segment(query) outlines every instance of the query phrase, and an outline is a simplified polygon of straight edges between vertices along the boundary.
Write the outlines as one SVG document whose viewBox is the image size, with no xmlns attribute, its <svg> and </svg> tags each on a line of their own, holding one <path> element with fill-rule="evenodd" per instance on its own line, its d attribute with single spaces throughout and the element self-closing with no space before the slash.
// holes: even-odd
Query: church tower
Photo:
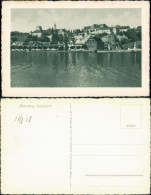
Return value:
<svg viewBox="0 0 151 195">
<path fill-rule="evenodd" d="M 54 25 L 54 30 L 56 30 L 56 22 Z"/>
</svg>

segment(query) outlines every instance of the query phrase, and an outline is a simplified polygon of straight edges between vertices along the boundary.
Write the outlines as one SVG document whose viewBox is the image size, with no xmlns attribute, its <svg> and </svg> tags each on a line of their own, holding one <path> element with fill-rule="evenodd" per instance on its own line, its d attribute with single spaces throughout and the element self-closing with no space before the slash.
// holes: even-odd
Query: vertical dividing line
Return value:
<svg viewBox="0 0 151 195">
<path fill-rule="evenodd" d="M 72 181 L 72 108 L 70 103 L 70 187 L 71 189 Z"/>
</svg>

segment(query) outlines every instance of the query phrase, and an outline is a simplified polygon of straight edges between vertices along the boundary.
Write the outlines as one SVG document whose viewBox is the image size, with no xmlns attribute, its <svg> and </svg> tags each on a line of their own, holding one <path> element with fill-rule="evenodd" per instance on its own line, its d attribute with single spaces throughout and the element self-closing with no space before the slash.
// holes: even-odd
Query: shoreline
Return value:
<svg viewBox="0 0 151 195">
<path fill-rule="evenodd" d="M 141 49 L 138 49 L 134 50 L 110 50 L 102 51 L 104 50 L 100 51 L 97 51 L 97 53 L 106 53 L 119 52 L 138 52 L 143 51 Z"/>
<path fill-rule="evenodd" d="M 58 53 L 56 52 L 61 53 L 66 53 L 79 52 L 84 53 L 82 52 L 86 53 L 84 52 L 89 52 L 93 53 L 91 52 L 98 53 L 108 53 L 123 52 L 139 52 L 143 51 L 141 49 L 131 50 L 103 50 L 99 51 L 98 49 L 98 51 L 84 50 L 83 51 L 79 50 L 71 50 L 73 51 L 69 50 L 65 51 L 66 50 L 61 51 L 57 50 L 56 51 L 48 50 L 40 49 L 42 50 L 30 49 L 32 50 L 17 49 L 11 49 L 11 52 L 17 51 L 21 52 L 20 51 L 24 52 L 28 52 L 26 53 L 33 51 L 37 51 L 35 52 L 40 51 L 45 51 L 53 53 Z"/>
</svg>

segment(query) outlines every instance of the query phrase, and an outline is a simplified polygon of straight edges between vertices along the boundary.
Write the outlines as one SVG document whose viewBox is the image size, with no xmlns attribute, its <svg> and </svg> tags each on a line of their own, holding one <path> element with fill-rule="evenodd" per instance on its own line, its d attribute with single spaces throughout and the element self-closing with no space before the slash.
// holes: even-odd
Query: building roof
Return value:
<svg viewBox="0 0 151 195">
<path fill-rule="evenodd" d="M 78 29 L 73 30 L 74 33 L 79 33 L 83 31 L 79 29 Z"/>
<path fill-rule="evenodd" d="M 66 30 L 64 29 L 57 29 L 58 31 L 62 31 L 62 32 Z"/>
<path fill-rule="evenodd" d="M 46 32 L 51 32 L 51 29 L 46 29 L 48 30 L 43 30 L 41 31 L 45 33 Z"/>
<path fill-rule="evenodd" d="M 42 33 L 42 31 L 38 30 L 36 30 L 31 33 Z"/>
<path fill-rule="evenodd" d="M 29 47 L 33 46 L 34 44 L 33 40 L 32 42 L 31 40 L 28 44 Z"/>
<path fill-rule="evenodd" d="M 101 27 L 97 30 L 110 30 L 110 28 L 108 27 Z"/>
<path fill-rule="evenodd" d="M 50 35 L 51 33 L 51 29 L 46 29 L 48 30 L 42 30 L 42 34 L 45 35 Z"/>
<path fill-rule="evenodd" d="M 115 36 L 113 35 L 108 35 L 101 38 L 101 39 L 104 43 L 108 42 L 111 43 L 115 43 L 116 41 L 115 40 Z"/>
<path fill-rule="evenodd" d="M 57 44 L 53 43 L 50 43 L 50 46 L 64 46 L 64 43 L 55 43 Z"/>
<path fill-rule="evenodd" d="M 81 45 L 85 44 L 88 40 L 90 37 L 91 39 L 91 35 L 89 35 L 85 37 L 81 40 L 79 39 L 75 41 L 75 45 Z"/>
<path fill-rule="evenodd" d="M 128 29 L 130 27 L 128 26 L 120 26 L 119 29 Z"/>
<path fill-rule="evenodd" d="M 106 42 L 110 42 L 110 37 L 102 37 L 101 40 L 105 43 Z"/>
<path fill-rule="evenodd" d="M 49 47 L 50 46 L 50 42 L 43 42 L 43 46 L 45 46 Z"/>
<path fill-rule="evenodd" d="M 90 26 L 86 26 L 84 27 L 85 31 L 87 29 L 93 29 L 100 28 L 98 29 L 103 28 L 110 28 L 105 24 L 94 24 Z"/>
<path fill-rule="evenodd" d="M 81 35 L 74 35 L 74 37 L 72 38 L 78 39 L 82 39 L 84 37 Z"/>
</svg>

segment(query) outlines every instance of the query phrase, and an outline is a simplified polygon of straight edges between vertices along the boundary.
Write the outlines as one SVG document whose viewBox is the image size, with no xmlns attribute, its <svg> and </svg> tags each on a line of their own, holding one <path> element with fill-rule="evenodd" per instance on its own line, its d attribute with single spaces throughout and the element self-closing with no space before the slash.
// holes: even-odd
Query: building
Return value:
<svg viewBox="0 0 151 195">
<path fill-rule="evenodd" d="M 90 26 L 86 26 L 82 29 L 85 31 L 86 31 L 92 27 Z"/>
<path fill-rule="evenodd" d="M 65 29 L 58 29 L 58 35 L 60 35 L 64 36 L 65 34 Z"/>
<path fill-rule="evenodd" d="M 58 50 L 62 49 L 65 49 L 65 44 L 64 43 L 60 43 L 56 44 L 50 43 L 50 44 L 49 48 L 52 49 L 60 49 Z"/>
<path fill-rule="evenodd" d="M 128 26 L 120 26 L 119 28 L 119 32 L 126 32 L 131 28 Z"/>
<path fill-rule="evenodd" d="M 108 27 L 106 24 L 94 24 L 91 26 L 85 26 L 83 30 L 94 29 L 96 29 Z"/>
<path fill-rule="evenodd" d="M 101 38 L 103 42 L 107 42 L 114 43 L 116 42 L 115 38 L 116 40 L 116 36 L 114 35 L 107 35 L 105 36 L 104 36 Z"/>
<path fill-rule="evenodd" d="M 41 26 L 37 26 L 36 29 L 37 30 L 42 31 L 42 27 Z"/>
<path fill-rule="evenodd" d="M 89 34 L 93 35 L 100 34 L 104 33 L 111 34 L 111 29 L 105 24 L 94 24 L 91 26 L 87 26 L 83 28 L 83 31 L 86 35 L 86 33 Z"/>
<path fill-rule="evenodd" d="M 49 39 L 51 43 L 52 40 L 52 35 L 50 35 L 46 37 L 50 38 Z"/>
<path fill-rule="evenodd" d="M 99 34 L 108 33 L 106 34 L 111 34 L 111 29 L 108 27 L 101 27 L 97 30 L 98 34 Z"/>
<path fill-rule="evenodd" d="M 91 51 L 102 50 L 104 50 L 104 45 L 105 45 L 103 41 L 99 38 L 93 37 L 92 35 L 88 35 L 84 37 L 76 40 L 75 40 L 74 44 L 72 41 L 72 45 L 70 42 L 69 47 L 69 49 L 81 49 L 79 48 L 87 49 Z"/>
<path fill-rule="evenodd" d="M 41 37 L 42 36 L 42 32 L 37 30 L 36 30 L 30 34 L 32 34 L 32 36 L 36 36 Z"/>
<path fill-rule="evenodd" d="M 135 41 L 137 42 L 132 42 L 125 44 L 122 45 L 124 49 L 141 49 L 142 45 L 141 46 L 141 41 Z"/>
<path fill-rule="evenodd" d="M 85 32 L 79 29 L 77 29 L 73 30 L 74 37 L 76 35 L 83 35 L 84 33 Z"/>
<path fill-rule="evenodd" d="M 31 35 L 34 36 L 38 36 L 38 37 L 42 36 L 42 27 L 41 26 L 37 26 L 35 31 L 31 32 Z"/>
<path fill-rule="evenodd" d="M 79 39 L 75 41 L 75 46 L 79 46 L 78 47 L 83 45 L 84 47 L 84 44 L 87 48 L 88 49 L 91 51 L 93 51 L 97 50 L 97 42 L 93 37 L 89 35 L 89 36 L 84 37 L 83 39 Z"/>
<path fill-rule="evenodd" d="M 124 35 L 116 35 L 116 36 L 120 42 L 122 39 L 128 39 L 128 37 Z"/>
<path fill-rule="evenodd" d="M 103 34 L 104 33 L 111 34 L 111 29 L 108 27 L 98 27 L 100 28 L 88 29 L 87 28 L 87 32 L 86 30 L 87 34 L 97 35 L 95 34 Z"/>
<path fill-rule="evenodd" d="M 42 30 L 42 35 L 47 36 L 48 36 L 52 34 L 52 30 L 50 28 L 46 30 Z"/>
<path fill-rule="evenodd" d="M 101 38 L 104 43 L 109 42 L 107 43 L 111 42 L 111 40 L 110 36 L 105 36 Z"/>
<path fill-rule="evenodd" d="M 85 44 L 89 50 L 94 51 L 98 50 L 97 49 L 97 44 L 96 40 L 92 37 L 90 37 L 85 43 Z"/>
<path fill-rule="evenodd" d="M 52 33 L 50 28 L 46 30 L 43 30 L 41 26 L 37 26 L 35 31 L 34 31 L 30 33 L 32 36 L 36 36 L 41 37 L 42 35 L 46 36 L 50 36 L 51 34 Z"/>
<path fill-rule="evenodd" d="M 104 44 L 104 49 L 106 50 L 110 50 L 121 49 L 121 47 L 119 43 L 117 41 L 117 37 L 114 35 L 108 35 L 101 38 L 101 39 Z"/>
<path fill-rule="evenodd" d="M 104 27 L 102 28 L 109 27 L 105 24 L 101 24 L 100 23 L 99 28 L 101 28 Z"/>
<path fill-rule="evenodd" d="M 76 40 L 82 40 L 83 38 L 83 36 L 81 35 L 75 35 L 74 38 Z"/>
<path fill-rule="evenodd" d="M 113 27 L 112 30 L 113 34 L 117 34 L 118 31 L 116 27 Z"/>
<path fill-rule="evenodd" d="M 17 41 L 15 42 L 14 42 L 10 45 L 15 46 L 23 46 L 23 43 L 25 42 Z"/>
</svg>

